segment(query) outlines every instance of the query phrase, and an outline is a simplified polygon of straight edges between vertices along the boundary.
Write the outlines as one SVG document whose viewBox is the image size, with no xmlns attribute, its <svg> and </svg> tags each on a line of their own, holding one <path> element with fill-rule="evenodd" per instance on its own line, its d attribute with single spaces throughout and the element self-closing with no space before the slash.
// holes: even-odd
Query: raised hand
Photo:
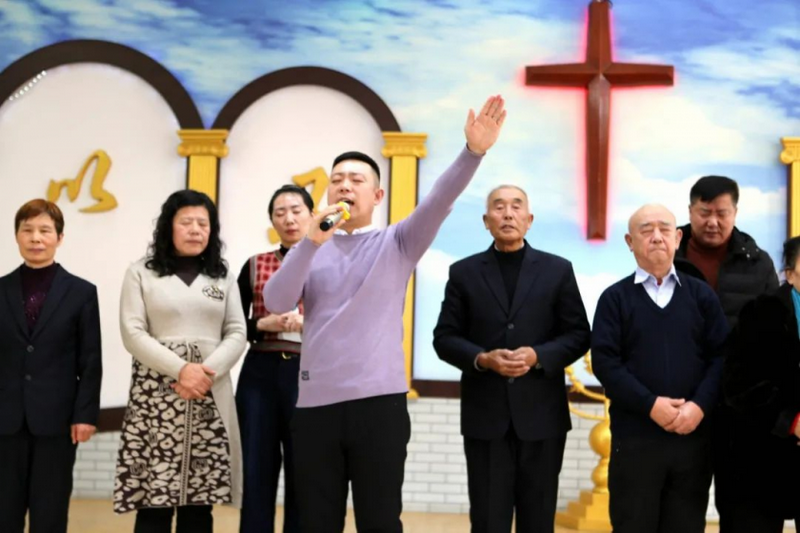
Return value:
<svg viewBox="0 0 800 533">
<path fill-rule="evenodd" d="M 465 128 L 465 133 L 469 150 L 477 154 L 481 155 L 485 154 L 487 150 L 493 146 L 498 137 L 506 116 L 506 112 L 504 108 L 505 101 L 500 95 L 489 97 L 478 115 L 470 108 Z"/>
</svg>

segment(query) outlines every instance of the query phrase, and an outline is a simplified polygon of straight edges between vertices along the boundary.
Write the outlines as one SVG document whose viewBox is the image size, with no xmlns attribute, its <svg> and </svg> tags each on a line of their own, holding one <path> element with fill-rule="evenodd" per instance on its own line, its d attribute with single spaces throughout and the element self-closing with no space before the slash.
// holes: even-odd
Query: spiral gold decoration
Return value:
<svg viewBox="0 0 800 533">
<path fill-rule="evenodd" d="M 581 492 L 579 501 L 569 503 L 566 511 L 557 513 L 555 521 L 558 525 L 578 530 L 612 531 L 609 513 L 608 470 L 611 448 L 611 439 L 609 409 L 609 400 L 602 394 L 589 390 L 575 374 L 573 367 L 568 367 L 565 372 L 571 382 L 570 393 L 578 393 L 590 399 L 604 404 L 604 416 L 597 415 L 583 411 L 570 402 L 569 408 L 572 413 L 582 418 L 599 421 L 591 430 L 588 441 L 592 450 L 600 456 L 598 464 L 592 472 L 593 490 Z M 587 372 L 593 376 L 590 353 L 586 353 L 583 360 Z"/>
</svg>

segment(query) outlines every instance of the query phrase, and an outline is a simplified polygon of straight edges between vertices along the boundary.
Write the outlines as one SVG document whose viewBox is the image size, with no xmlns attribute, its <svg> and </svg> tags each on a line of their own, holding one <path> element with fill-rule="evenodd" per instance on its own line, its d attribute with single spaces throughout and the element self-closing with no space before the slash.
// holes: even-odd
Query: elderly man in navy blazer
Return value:
<svg viewBox="0 0 800 533">
<path fill-rule="evenodd" d="M 635 271 L 606 289 L 600 297 L 595 312 L 592 337 L 593 369 L 610 401 L 612 448 L 609 470 L 610 518 L 615 533 L 703 533 L 706 528 L 706 513 L 712 476 L 710 416 L 719 399 L 723 358 L 729 327 L 719 299 L 709 285 L 691 276 L 679 273 L 674 263 L 675 253 L 682 236 L 672 213 L 663 205 L 651 204 L 640 208 L 631 216 L 625 240 L 636 261 Z"/>
<path fill-rule="evenodd" d="M 438 323 L 434 332 L 434 346 L 440 358 L 462 370 L 461 387 L 461 422 L 467 465 L 472 533 L 509 533 L 515 511 L 517 533 L 553 532 L 559 479 L 567 433 L 571 428 L 563 370 L 586 352 L 590 343 L 590 328 L 571 264 L 566 259 L 531 248 L 524 238 L 533 221 L 525 191 L 515 186 L 503 185 L 489 193 L 484 223 L 495 240 L 490 249 L 452 264 Z"/>
<path fill-rule="evenodd" d="M 21 207 L 15 217 L 16 241 L 25 264 L 0 279 L 0 520 L 2 532 L 22 533 L 28 511 L 30 533 L 67 531 L 68 506 L 72 487 L 72 472 L 77 444 L 89 440 L 94 432 L 98 417 L 101 376 L 101 342 L 97 294 L 95 286 L 69 273 L 55 261 L 55 253 L 63 238 L 64 216 L 55 204 L 44 200 L 32 200 Z"/>
</svg>

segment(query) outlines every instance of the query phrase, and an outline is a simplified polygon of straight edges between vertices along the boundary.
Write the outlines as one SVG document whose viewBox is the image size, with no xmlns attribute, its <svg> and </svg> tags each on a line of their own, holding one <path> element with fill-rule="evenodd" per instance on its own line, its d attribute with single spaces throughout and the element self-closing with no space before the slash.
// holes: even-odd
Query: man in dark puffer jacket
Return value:
<svg viewBox="0 0 800 533">
<path fill-rule="evenodd" d="M 760 295 L 778 287 L 778 279 L 771 257 L 758 246 L 753 238 L 735 227 L 739 191 L 738 184 L 730 178 L 718 176 L 707 176 L 698 180 L 690 192 L 690 223 L 682 228 L 683 238 L 676 253 L 676 269 L 705 279 L 717 293 L 731 328 L 737 324 L 739 313 L 746 303 Z M 731 408 L 721 405 L 715 410 L 713 443 L 715 486 L 715 503 L 720 516 L 720 533 L 737 533 L 737 524 L 745 523 L 739 513 L 746 512 L 746 507 L 739 504 L 739 499 L 745 491 L 741 484 L 736 466 L 739 461 L 747 461 L 748 451 L 736 445 L 744 441 L 736 436 L 749 430 L 749 422 L 734 414 Z"/>
</svg>

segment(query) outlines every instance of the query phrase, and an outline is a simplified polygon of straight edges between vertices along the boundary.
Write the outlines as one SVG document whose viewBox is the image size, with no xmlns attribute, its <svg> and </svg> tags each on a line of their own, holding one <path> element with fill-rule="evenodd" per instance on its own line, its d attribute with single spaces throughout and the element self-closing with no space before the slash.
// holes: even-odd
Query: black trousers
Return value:
<svg viewBox="0 0 800 533">
<path fill-rule="evenodd" d="M 11 533 L 22 533 L 25 527 L 25 515 L 29 512 L 29 533 L 67 533 L 69 501 L 72 490 L 72 473 L 75 459 L 76 447 L 72 442 L 69 434 L 53 436 L 38 436 L 30 434 L 26 426 L 14 435 L 0 435 L 0 525 L 1 531 Z"/>
<path fill-rule="evenodd" d="M 737 464 L 737 455 L 734 449 L 735 432 L 734 413 L 732 408 L 720 403 L 715 408 L 714 415 L 711 420 L 712 434 L 712 459 L 714 483 L 715 487 L 714 502 L 720 518 L 720 533 L 732 533 L 743 530 L 737 528 L 738 521 L 741 517 L 741 510 L 740 505 L 744 503 L 739 495 L 744 485 Z"/>
<path fill-rule="evenodd" d="M 171 533 L 173 517 L 177 512 L 177 522 L 176 533 L 213 533 L 213 526 L 212 505 L 207 505 L 186 506 L 159 508 L 146 508 L 137 510 L 134 533 Z"/>
<path fill-rule="evenodd" d="M 310 408 L 296 408 L 292 424 L 296 466 L 296 490 L 302 519 L 301 530 L 307 533 L 341 533 L 344 528 L 349 481 L 352 485 L 355 520 L 359 533 L 401 533 L 402 490 L 407 444 L 410 437 L 410 422 L 405 394 L 393 394 Z"/>
<path fill-rule="evenodd" d="M 727 524 L 726 531 L 730 533 L 780 533 L 784 531 L 784 519 L 780 514 L 752 502 L 739 502 L 736 506 L 729 509 L 726 515 Z M 800 512 L 794 519 L 796 529 L 800 530 Z"/>
<path fill-rule="evenodd" d="M 742 418 L 730 406 L 718 405 L 715 409 L 712 421 L 713 435 L 712 439 L 715 492 L 715 505 L 720 516 L 720 533 L 780 533 L 783 529 L 784 520 L 781 515 L 776 501 L 760 502 L 764 487 L 741 467 L 742 463 L 750 460 L 752 454 L 761 452 L 754 451 L 745 434 L 755 430 L 750 424 L 742 424 Z M 770 476 L 765 474 L 764 481 L 779 485 L 786 474 L 776 469 L 773 480 L 769 480 Z M 798 512 L 795 521 L 800 517 L 800 501 L 798 501 Z M 786 465 L 785 473 L 792 471 L 792 466 Z"/>
<path fill-rule="evenodd" d="M 242 443 L 244 480 L 240 527 L 240 533 L 274 533 L 276 501 L 280 471 L 283 463 L 285 488 L 283 533 L 298 533 L 300 518 L 295 496 L 295 465 L 290 426 L 298 395 L 299 358 L 295 356 L 287 359 L 281 352 L 264 352 L 250 351 L 246 356 L 238 382 L 236 400 Z"/>
<path fill-rule="evenodd" d="M 671 436 L 661 439 L 644 439 L 612 437 L 612 451 L 609 469 L 610 513 L 614 533 L 701 533 L 705 531 L 706 517 L 712 473 L 710 449 L 710 439 L 700 435 L 691 435 L 686 437 Z"/>
<path fill-rule="evenodd" d="M 464 444 L 467 466 L 471 529 L 472 533 L 496 533 L 511 532 L 512 520 L 516 509 L 516 533 L 553 533 L 557 501 L 558 480 L 563 460 L 566 433 L 554 438 L 536 441 L 524 441 L 519 439 L 511 427 L 505 437 L 491 440 L 484 440 L 465 437 Z"/>
</svg>

